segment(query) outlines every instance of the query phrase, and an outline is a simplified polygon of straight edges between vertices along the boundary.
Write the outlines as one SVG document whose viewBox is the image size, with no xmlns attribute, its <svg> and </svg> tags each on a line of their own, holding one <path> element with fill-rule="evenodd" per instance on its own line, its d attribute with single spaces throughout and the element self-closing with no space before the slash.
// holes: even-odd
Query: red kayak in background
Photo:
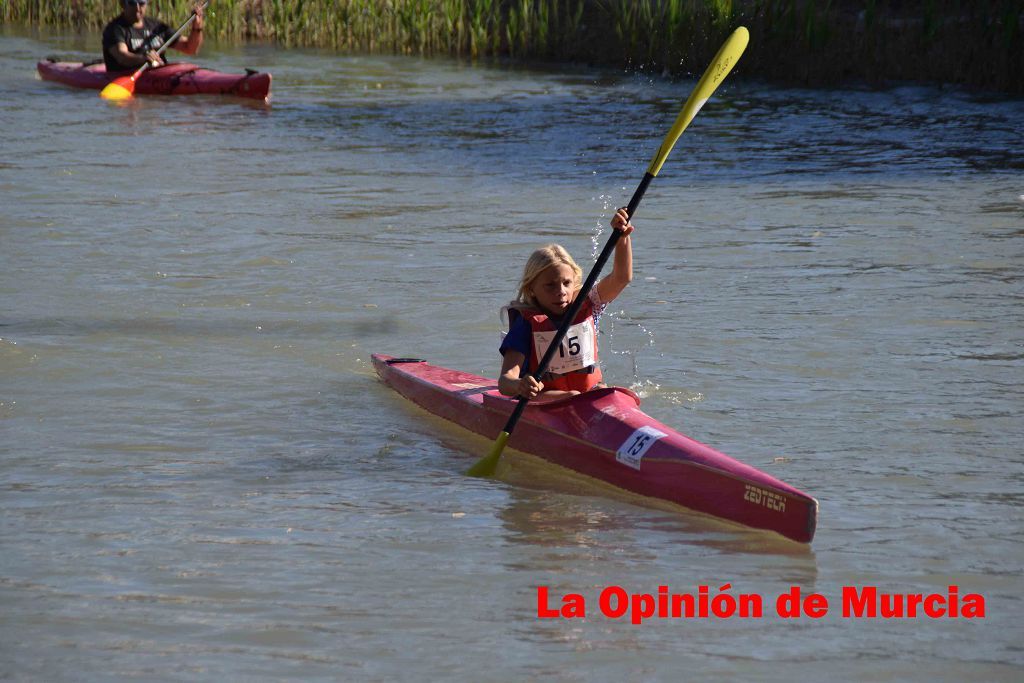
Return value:
<svg viewBox="0 0 1024 683">
<path fill-rule="evenodd" d="M 202 68 L 190 63 L 174 63 L 150 69 L 140 76 L 135 87 L 135 94 L 154 95 L 190 95 L 197 94 L 234 96 L 259 100 L 266 102 L 270 100 L 271 74 L 249 70 L 244 74 L 229 74 Z M 56 62 L 47 60 L 37 63 L 37 69 L 42 79 L 80 88 L 101 90 L 117 76 L 108 75 L 104 63 L 85 65 L 78 62 Z"/>
<path fill-rule="evenodd" d="M 775 478 L 692 439 L 655 420 L 639 409 L 640 399 L 628 389 L 615 387 L 593 390 L 577 396 L 541 404 L 529 404 L 508 443 L 513 448 L 637 494 L 675 503 L 687 508 L 752 527 L 774 531 L 793 540 L 809 544 L 815 533 L 818 504 L 813 497 Z M 495 380 L 428 364 L 420 359 L 402 359 L 376 354 L 371 358 L 378 374 L 385 383 L 426 410 L 490 439 L 499 433 L 518 401 L 499 394 Z"/>
</svg>

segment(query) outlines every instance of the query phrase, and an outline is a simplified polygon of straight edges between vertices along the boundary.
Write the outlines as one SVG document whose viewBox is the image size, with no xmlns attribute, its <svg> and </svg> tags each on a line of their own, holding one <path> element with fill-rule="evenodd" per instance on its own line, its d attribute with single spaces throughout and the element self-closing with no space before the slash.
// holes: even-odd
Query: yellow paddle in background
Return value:
<svg viewBox="0 0 1024 683">
<path fill-rule="evenodd" d="M 112 100 L 124 100 L 132 97 L 135 89 L 137 79 L 150 67 L 151 63 L 147 61 L 129 77 L 119 77 L 113 80 L 104 87 L 100 93 L 101 98 Z M 189 18 L 183 23 L 171 37 L 159 47 L 156 54 L 161 54 L 173 43 L 177 40 L 196 18 L 196 11 L 193 11 Z M 208 0 L 201 6 L 202 10 L 209 4 Z"/>
<path fill-rule="evenodd" d="M 740 26 L 726 40 L 699 81 L 655 155 L 627 207 L 627 215 L 631 220 L 649 184 L 657 175 L 679 137 L 738 61 L 749 41 L 749 34 L 746 28 Z M 614 229 L 576 298 L 565 314 L 554 338 L 533 374 L 534 379 L 540 380 L 562 342 L 569 327 L 575 318 L 621 236 L 620 231 Z M 470 476 L 484 477 L 493 475 L 506 444 L 529 400 L 520 396 L 517 405 L 487 456 L 481 459 L 467 471 Z"/>
</svg>

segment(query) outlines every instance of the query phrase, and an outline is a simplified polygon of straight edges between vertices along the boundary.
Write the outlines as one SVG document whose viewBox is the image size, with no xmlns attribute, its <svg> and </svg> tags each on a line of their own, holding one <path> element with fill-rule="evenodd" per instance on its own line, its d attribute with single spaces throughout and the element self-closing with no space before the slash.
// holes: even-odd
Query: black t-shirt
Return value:
<svg viewBox="0 0 1024 683">
<path fill-rule="evenodd" d="M 131 53 L 142 54 L 149 49 L 158 49 L 173 35 L 174 31 L 164 23 L 152 18 L 145 18 L 143 28 L 135 28 L 122 15 L 109 22 L 103 32 L 103 56 L 107 71 L 128 71 L 138 67 L 121 65 L 110 52 L 119 43 L 124 42 Z"/>
</svg>

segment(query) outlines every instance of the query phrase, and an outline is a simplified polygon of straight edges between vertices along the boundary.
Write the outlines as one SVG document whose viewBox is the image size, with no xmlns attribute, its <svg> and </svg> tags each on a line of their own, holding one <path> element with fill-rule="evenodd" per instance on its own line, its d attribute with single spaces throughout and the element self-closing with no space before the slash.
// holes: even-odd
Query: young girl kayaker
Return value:
<svg viewBox="0 0 1024 683">
<path fill-rule="evenodd" d="M 503 356 L 498 385 L 501 393 L 508 396 L 519 396 L 544 402 L 582 393 L 600 385 L 602 377 L 597 361 L 597 321 L 607 304 L 616 298 L 632 279 L 632 255 L 630 234 L 634 229 L 624 208 L 619 208 L 611 221 L 612 228 L 623 233 L 616 245 L 612 271 L 594 286 L 564 338 L 561 352 L 555 355 L 541 381 L 535 380 L 531 374 L 538 365 L 561 323 L 561 319 L 582 288 L 582 270 L 563 247 L 553 243 L 535 251 L 526 262 L 516 301 L 507 306 L 510 327 L 499 349 Z"/>
</svg>

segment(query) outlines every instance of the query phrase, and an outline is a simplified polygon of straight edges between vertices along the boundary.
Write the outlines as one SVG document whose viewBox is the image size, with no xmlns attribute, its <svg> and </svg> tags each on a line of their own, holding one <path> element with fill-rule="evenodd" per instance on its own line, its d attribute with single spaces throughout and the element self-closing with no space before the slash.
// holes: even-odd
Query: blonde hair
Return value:
<svg viewBox="0 0 1024 683">
<path fill-rule="evenodd" d="M 537 307 L 538 305 L 531 291 L 532 284 L 547 268 L 559 265 L 568 265 L 574 273 L 574 288 L 577 293 L 582 286 L 582 271 L 567 251 L 559 244 L 549 244 L 534 251 L 530 256 L 524 268 L 523 275 L 519 286 L 516 303 L 525 304 L 531 307 Z"/>
</svg>

